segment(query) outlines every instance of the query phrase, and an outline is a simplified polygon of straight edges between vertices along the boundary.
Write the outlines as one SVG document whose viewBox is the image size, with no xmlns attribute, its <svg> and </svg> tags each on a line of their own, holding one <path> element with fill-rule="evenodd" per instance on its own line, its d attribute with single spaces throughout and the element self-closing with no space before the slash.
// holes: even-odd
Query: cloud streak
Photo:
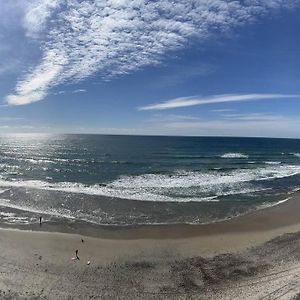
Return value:
<svg viewBox="0 0 300 300">
<path fill-rule="evenodd" d="M 198 97 L 194 96 L 190 97 L 185 97 L 177 98 L 158 103 L 145 106 L 137 108 L 140 110 L 163 110 L 201 105 L 213 104 L 231 102 L 256 101 L 258 100 L 277 99 L 300 98 L 300 95 L 270 94 L 226 94 L 222 95 L 216 95 L 205 97 Z"/>
<path fill-rule="evenodd" d="M 226 136 L 271 137 L 288 137 L 299 138 L 299 133 L 298 129 L 300 125 L 299 116 L 292 118 L 284 118 L 279 115 L 277 119 L 274 115 L 274 119 L 248 120 L 215 120 L 193 121 L 162 123 L 159 124 L 156 129 L 152 129 L 152 131 L 162 134 L 186 135 L 195 136 Z M 280 126 L 278 126 L 278 122 L 280 122 Z"/>
<path fill-rule="evenodd" d="M 225 114 L 221 115 L 222 119 L 234 121 L 275 121 L 279 122 L 287 119 L 284 116 L 278 115 L 271 113 L 249 113 L 245 114 L 241 113 L 237 113 L 235 114 Z"/>
<path fill-rule="evenodd" d="M 299 4 L 299 0 L 249 0 L 245 1 L 205 0 L 182 0 L 174 2 L 170 0 L 151 1 L 139 0 L 105 0 L 101 1 L 83 0 L 31 0 L 25 10 L 24 20 L 23 24 L 28 37 L 39 41 L 42 52 L 42 57 L 39 63 L 31 69 L 17 82 L 15 91 L 6 98 L 7 102 L 12 105 L 23 105 L 42 100 L 47 96 L 49 89 L 66 82 L 78 82 L 96 74 L 103 80 L 128 73 L 139 69 L 147 65 L 154 65 L 160 63 L 169 52 L 186 47 L 189 41 L 196 41 L 200 43 L 214 35 L 254 21 L 259 18 L 283 8 L 291 8 Z"/>
<path fill-rule="evenodd" d="M 42 100 L 46 95 L 48 90 L 51 86 L 55 84 L 57 77 L 63 69 L 63 65 L 66 59 L 62 54 L 59 54 L 54 51 L 49 51 L 44 59 L 43 63 L 36 68 L 33 72 L 28 74 L 25 78 L 17 83 L 16 90 L 16 94 L 8 95 L 7 98 L 7 102 L 12 105 L 22 105 Z"/>
</svg>

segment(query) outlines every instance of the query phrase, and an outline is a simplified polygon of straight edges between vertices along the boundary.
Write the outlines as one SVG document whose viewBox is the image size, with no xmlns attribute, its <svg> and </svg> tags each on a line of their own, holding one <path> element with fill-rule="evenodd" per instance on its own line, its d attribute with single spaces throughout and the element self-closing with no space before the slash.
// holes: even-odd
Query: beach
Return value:
<svg viewBox="0 0 300 300">
<path fill-rule="evenodd" d="M 0 300 L 70 300 L 74 299 L 127 300 L 300 300 L 300 133 L 299 48 L 300 0 L 191 0 L 176 1 L 80 0 L 0 0 L 0 95 Z"/>
<path fill-rule="evenodd" d="M 300 144 L 299 140 L 242 138 L 205 138 L 80 135 L 9 135 L 0 137 L 0 299 L 240 299 L 281 299 L 293 299 L 297 294 L 299 257 L 300 223 Z"/>
<path fill-rule="evenodd" d="M 235 296 L 231 287 L 249 280 L 259 281 L 255 285 L 261 293 L 271 293 L 276 281 L 276 286 L 291 276 L 297 276 L 291 270 L 298 266 L 300 255 L 300 235 L 296 233 L 300 230 L 300 196 L 296 193 L 291 199 L 280 204 L 225 221 L 201 225 L 167 225 L 128 227 L 106 227 L 64 228 L 45 223 L 41 225 L 8 227 L 0 229 L 0 283 L 1 297 L 5 299 L 90 299 L 216 299 L 241 299 L 240 295 L 245 295 L 245 299 L 259 299 L 255 294 L 254 289 L 250 289 L 251 297 L 249 295 L 249 287 L 239 288 Z M 266 282 L 259 280 L 263 276 L 287 270 L 285 275 Z M 203 276 L 205 267 L 215 273 L 211 277 Z M 76 249 L 80 259 L 71 260 L 75 255 Z M 223 289 L 221 295 L 216 291 Z M 297 295 L 297 288 L 292 292 Z M 287 282 L 296 283 L 294 279 Z"/>
</svg>

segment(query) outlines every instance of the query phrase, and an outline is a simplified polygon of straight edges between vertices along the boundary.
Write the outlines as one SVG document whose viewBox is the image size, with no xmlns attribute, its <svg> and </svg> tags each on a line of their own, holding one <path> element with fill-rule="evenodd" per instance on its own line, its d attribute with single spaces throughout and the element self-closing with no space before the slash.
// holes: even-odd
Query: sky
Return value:
<svg viewBox="0 0 300 300">
<path fill-rule="evenodd" d="M 0 133 L 23 132 L 129 134 L 172 135 L 300 137 L 300 58 L 299 54 L 300 44 L 300 0 L 245 0 L 241 1 L 223 0 L 151 0 L 0 0 Z"/>
</svg>

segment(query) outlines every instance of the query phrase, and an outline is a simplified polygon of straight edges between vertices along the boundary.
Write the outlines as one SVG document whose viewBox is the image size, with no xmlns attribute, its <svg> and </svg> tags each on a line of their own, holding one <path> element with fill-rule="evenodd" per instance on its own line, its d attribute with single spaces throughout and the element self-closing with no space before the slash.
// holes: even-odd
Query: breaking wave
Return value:
<svg viewBox="0 0 300 300">
<path fill-rule="evenodd" d="M 221 158 L 229 158 L 233 159 L 237 158 L 235 159 L 244 158 L 248 158 L 249 156 L 242 153 L 226 153 L 222 155 L 221 154 Z"/>
<path fill-rule="evenodd" d="M 50 182 L 38 180 L 27 180 L 7 179 L 0 176 L 0 187 L 4 188 L 13 187 L 19 187 L 61 191 L 71 193 L 78 193 L 136 200 L 149 201 L 174 201 L 178 202 L 201 201 L 218 201 L 218 196 L 223 196 L 255 192 L 264 190 L 266 188 L 260 187 L 259 182 L 275 179 L 289 177 L 300 174 L 300 166 L 292 165 L 269 165 L 266 167 L 261 167 L 253 169 L 238 169 L 225 172 L 226 171 L 192 172 L 180 171 L 169 174 L 148 174 L 133 176 L 123 176 L 118 179 L 111 182 L 91 185 L 86 185 L 81 183 L 63 182 Z"/>
</svg>

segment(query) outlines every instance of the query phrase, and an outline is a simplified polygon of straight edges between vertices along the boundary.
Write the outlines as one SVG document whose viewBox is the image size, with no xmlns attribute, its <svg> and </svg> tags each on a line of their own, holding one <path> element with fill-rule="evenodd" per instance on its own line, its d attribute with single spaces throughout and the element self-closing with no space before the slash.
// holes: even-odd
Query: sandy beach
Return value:
<svg viewBox="0 0 300 300">
<path fill-rule="evenodd" d="M 157 1 L 123 0 L 0 0 L 0 202 L 0 300 L 82 300 L 300 300 L 300 53 L 300 0 L 163 0 Z"/>
<path fill-rule="evenodd" d="M 200 225 L 164 225 L 123 228 L 97 228 L 93 226 L 80 228 L 57 228 L 50 224 L 13 228 L 1 228 L 0 233 L 0 283 L 1 297 L 5 299 L 93 299 L 157 299 L 158 295 L 162 299 L 219 299 L 242 299 L 240 295 L 245 295 L 244 299 L 257 299 L 272 292 L 273 288 L 291 276 L 299 275 L 290 271 L 299 265 L 300 249 L 300 212 L 299 195 L 295 195 L 292 199 L 276 206 L 260 210 L 247 215 L 212 224 Z M 247 285 L 243 288 L 239 287 L 236 296 L 232 287 L 249 280 L 256 281 L 257 294 Z M 284 276 L 267 282 L 259 279 L 274 273 L 282 274 L 285 269 Z M 76 249 L 80 259 L 72 260 L 75 255 Z M 296 295 L 298 291 L 294 287 L 292 295 Z"/>
</svg>

